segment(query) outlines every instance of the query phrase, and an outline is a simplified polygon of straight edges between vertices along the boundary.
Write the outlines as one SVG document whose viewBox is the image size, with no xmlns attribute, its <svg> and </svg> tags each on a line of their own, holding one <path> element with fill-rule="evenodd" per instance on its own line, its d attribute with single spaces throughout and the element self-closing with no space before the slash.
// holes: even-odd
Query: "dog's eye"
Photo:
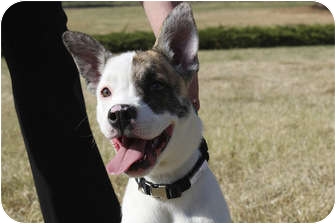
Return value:
<svg viewBox="0 0 336 224">
<path fill-rule="evenodd" d="M 101 94 L 103 97 L 107 97 L 111 95 L 111 91 L 106 87 L 101 90 Z"/>
<path fill-rule="evenodd" d="M 165 88 L 165 84 L 159 81 L 154 81 L 151 85 L 150 87 L 151 91 L 159 91 L 164 89 Z"/>
</svg>

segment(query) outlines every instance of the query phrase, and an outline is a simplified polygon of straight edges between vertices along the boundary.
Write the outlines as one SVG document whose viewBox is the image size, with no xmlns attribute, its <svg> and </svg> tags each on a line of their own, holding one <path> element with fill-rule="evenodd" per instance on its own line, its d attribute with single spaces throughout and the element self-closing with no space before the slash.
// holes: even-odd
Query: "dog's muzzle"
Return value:
<svg viewBox="0 0 336 224">
<path fill-rule="evenodd" d="M 132 127 L 132 123 L 134 123 L 137 115 L 136 109 L 134 106 L 123 104 L 119 104 L 115 105 L 109 110 L 108 115 L 108 120 L 111 126 L 119 132 L 119 136 L 124 134 L 126 129 L 131 129 Z"/>
</svg>

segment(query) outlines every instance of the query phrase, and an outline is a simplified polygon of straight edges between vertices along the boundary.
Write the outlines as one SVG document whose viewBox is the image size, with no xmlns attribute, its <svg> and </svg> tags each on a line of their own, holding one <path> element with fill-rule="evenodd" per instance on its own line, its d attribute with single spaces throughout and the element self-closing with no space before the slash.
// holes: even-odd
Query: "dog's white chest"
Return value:
<svg viewBox="0 0 336 224">
<path fill-rule="evenodd" d="M 186 3 L 181 3 L 169 14 L 163 23 L 160 34 L 151 50 L 124 53 L 116 56 L 106 49 L 95 39 L 85 34 L 76 32 L 65 32 L 63 36 L 64 43 L 71 54 L 81 75 L 85 78 L 90 91 L 96 94 L 97 102 L 97 118 L 101 131 L 114 146 L 116 154 L 107 166 L 107 172 L 116 175 L 125 173 L 131 177 L 145 177 L 154 183 L 172 184 L 184 177 L 190 179 L 188 174 L 192 174 L 200 154 L 198 150 L 202 137 L 202 126 L 201 121 L 194 111 L 188 95 L 188 89 L 193 77 L 197 73 L 199 66 L 197 55 L 198 45 L 198 37 L 197 30 L 190 5 Z M 228 209 L 218 184 L 210 169 L 206 167 L 195 181 L 191 181 L 193 186 L 184 189 L 181 197 L 165 200 L 153 198 L 138 191 L 137 183 L 131 178 L 127 187 L 122 206 L 123 215 L 122 222 L 231 222 Z"/>
<path fill-rule="evenodd" d="M 163 200 L 151 197 L 140 192 L 134 179 L 130 179 L 126 189 L 125 195 L 123 200 L 122 209 L 123 214 L 122 218 L 122 222 L 202 222 L 231 222 L 229 211 L 226 204 L 217 182 L 211 171 L 207 167 L 194 185 L 188 190 L 183 193 L 182 197 L 168 200 Z"/>
</svg>

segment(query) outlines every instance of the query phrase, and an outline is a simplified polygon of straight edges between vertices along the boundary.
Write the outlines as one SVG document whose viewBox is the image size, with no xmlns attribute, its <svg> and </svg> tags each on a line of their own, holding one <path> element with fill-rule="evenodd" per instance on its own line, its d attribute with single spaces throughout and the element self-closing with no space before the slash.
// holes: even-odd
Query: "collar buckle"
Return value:
<svg viewBox="0 0 336 224">
<path fill-rule="evenodd" d="M 162 200 L 167 200 L 169 199 L 167 193 L 167 188 L 165 185 L 155 184 L 148 182 L 143 178 L 136 178 L 136 182 L 138 183 L 138 190 L 144 194 L 154 196 L 152 197 L 158 198 Z"/>
<path fill-rule="evenodd" d="M 160 185 L 155 185 L 157 186 L 153 185 L 155 186 L 151 186 L 150 191 L 151 191 L 151 195 L 154 197 L 158 198 L 162 200 L 168 200 L 166 186 Z"/>
<path fill-rule="evenodd" d="M 148 181 L 143 177 L 136 177 L 135 180 L 138 185 L 138 190 L 144 194 L 163 200 L 173 199 L 176 198 L 181 197 L 182 193 L 190 188 L 192 184 L 193 184 L 197 181 L 203 170 L 207 168 L 207 162 L 209 158 L 208 150 L 206 142 L 203 138 L 199 149 L 201 153 L 200 157 L 190 172 L 182 178 L 178 180 L 171 184 L 158 184 L 152 183 Z"/>
</svg>

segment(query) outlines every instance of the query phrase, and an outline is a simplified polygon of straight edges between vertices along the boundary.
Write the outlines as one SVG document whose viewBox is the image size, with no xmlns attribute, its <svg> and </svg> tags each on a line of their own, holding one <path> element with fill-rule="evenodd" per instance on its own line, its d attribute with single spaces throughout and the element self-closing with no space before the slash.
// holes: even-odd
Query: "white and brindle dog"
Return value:
<svg viewBox="0 0 336 224">
<path fill-rule="evenodd" d="M 160 34 L 152 50 L 128 52 L 115 56 L 94 39 L 82 33 L 68 31 L 64 33 L 63 39 L 76 64 L 81 75 L 86 79 L 89 89 L 95 93 L 97 98 L 97 119 L 102 132 L 112 143 L 116 151 L 116 155 L 107 166 L 107 171 L 111 174 L 118 174 L 125 173 L 130 177 L 122 204 L 122 222 L 231 222 L 229 211 L 216 179 L 208 167 L 200 148 L 202 136 L 202 122 L 196 114 L 188 97 L 188 87 L 193 75 L 198 71 L 199 64 L 197 59 L 198 43 L 198 34 L 190 6 L 185 3 L 181 3 L 173 10 L 164 21 Z"/>
</svg>

